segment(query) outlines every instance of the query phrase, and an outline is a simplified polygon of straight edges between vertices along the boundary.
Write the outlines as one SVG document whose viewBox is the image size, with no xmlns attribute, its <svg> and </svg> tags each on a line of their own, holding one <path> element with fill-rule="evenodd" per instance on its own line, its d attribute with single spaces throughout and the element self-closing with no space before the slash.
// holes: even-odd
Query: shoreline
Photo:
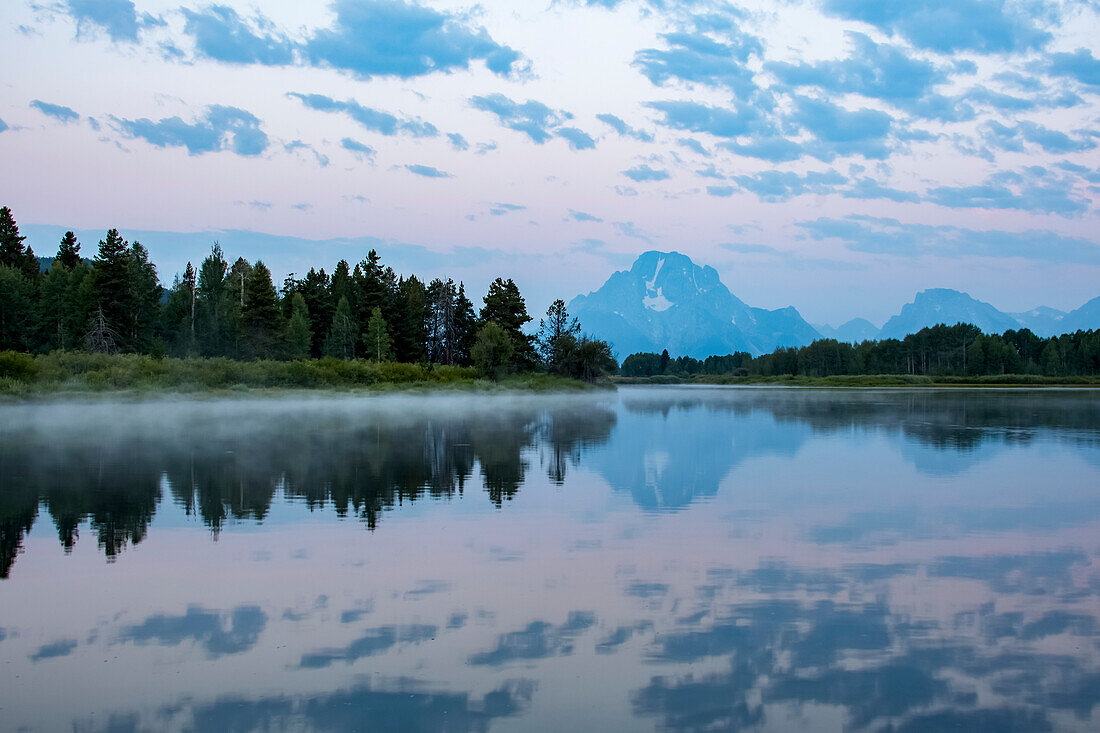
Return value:
<svg viewBox="0 0 1100 733">
<path fill-rule="evenodd" d="M 939 377 L 900 375 L 838 375 L 826 377 L 791 376 L 757 376 L 739 377 L 724 375 L 698 375 L 691 377 L 661 375 L 648 377 L 612 377 L 611 382 L 617 386 L 643 385 L 686 386 L 800 387 L 807 388 L 852 388 L 856 389 L 887 388 L 1034 389 L 1064 388 L 1100 389 L 1100 377 L 1048 377 L 1036 375 L 1005 375 L 978 377 Z"/>
</svg>

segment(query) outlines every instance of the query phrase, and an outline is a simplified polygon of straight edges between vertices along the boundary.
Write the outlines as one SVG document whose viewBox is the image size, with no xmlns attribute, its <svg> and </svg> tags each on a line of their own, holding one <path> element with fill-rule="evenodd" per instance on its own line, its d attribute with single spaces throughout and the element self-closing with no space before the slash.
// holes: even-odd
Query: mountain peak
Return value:
<svg viewBox="0 0 1100 733">
<path fill-rule="evenodd" d="M 713 267 L 697 265 L 683 253 L 652 250 L 641 254 L 628 270 L 615 272 L 599 290 L 574 300 L 569 307 L 585 329 L 611 342 L 621 357 L 640 351 L 660 351 L 665 348 L 675 355 L 686 355 L 698 358 L 741 351 L 760 354 L 782 345 L 804 345 L 819 336 L 793 308 L 768 311 L 749 307 L 728 290 Z"/>
</svg>

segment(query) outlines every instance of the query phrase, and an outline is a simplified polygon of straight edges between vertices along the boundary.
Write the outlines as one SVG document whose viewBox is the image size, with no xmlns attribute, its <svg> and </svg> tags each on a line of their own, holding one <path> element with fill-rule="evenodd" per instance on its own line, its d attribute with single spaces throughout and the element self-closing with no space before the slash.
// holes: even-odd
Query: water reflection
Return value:
<svg viewBox="0 0 1100 733">
<path fill-rule="evenodd" d="M 0 651 L 0 708 L 13 727 L 88 730 L 775 730 L 1095 730 L 1100 720 L 1100 397 L 1090 392 L 997 392 L 631 389 L 612 395 L 516 398 L 459 396 L 352 400 L 0 407 Z"/>
</svg>

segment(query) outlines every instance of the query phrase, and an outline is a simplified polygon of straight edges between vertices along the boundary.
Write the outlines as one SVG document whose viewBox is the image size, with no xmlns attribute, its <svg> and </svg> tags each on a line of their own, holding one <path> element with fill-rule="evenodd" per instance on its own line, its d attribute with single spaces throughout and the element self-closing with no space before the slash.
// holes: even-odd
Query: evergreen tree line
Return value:
<svg viewBox="0 0 1100 733">
<path fill-rule="evenodd" d="M 0 208 L 0 349 L 42 354 L 56 350 L 81 350 L 98 353 L 133 353 L 180 357 L 222 357 L 241 360 L 333 358 L 449 365 L 473 365 L 494 379 L 511 372 L 544 371 L 591 381 L 618 368 L 606 342 L 584 336 L 560 299 L 549 308 L 536 335 L 523 333 L 531 319 L 520 291 L 511 279 L 494 279 L 477 312 L 460 281 L 436 279 L 426 283 L 415 276 L 398 276 L 372 249 L 358 265 L 341 260 L 331 274 L 312 268 L 302 278 L 290 273 L 278 289 L 263 261 L 228 260 L 218 242 L 196 268 L 190 262 L 168 289 L 163 288 L 146 249 L 138 242 L 126 242 L 115 228 L 107 232 L 92 260 L 83 259 L 74 232 L 66 232 L 47 271 L 42 272 L 37 257 L 21 236 L 9 207 Z"/>
<path fill-rule="evenodd" d="M 848 375 L 988 376 L 1009 374 L 1060 377 L 1100 375 L 1100 331 L 1084 331 L 1045 338 L 1037 336 L 1028 329 L 1009 330 L 1001 334 L 984 334 L 972 324 L 942 325 L 924 328 L 902 339 L 870 340 L 855 345 L 824 338 L 802 348 L 784 348 L 756 357 L 744 352 L 721 356 L 710 356 L 703 360 L 686 357 L 671 358 L 667 352 L 630 354 L 622 363 L 619 374 L 632 377 L 662 375 L 689 376 L 699 375 L 776 376 L 783 375 L 817 377 Z"/>
</svg>

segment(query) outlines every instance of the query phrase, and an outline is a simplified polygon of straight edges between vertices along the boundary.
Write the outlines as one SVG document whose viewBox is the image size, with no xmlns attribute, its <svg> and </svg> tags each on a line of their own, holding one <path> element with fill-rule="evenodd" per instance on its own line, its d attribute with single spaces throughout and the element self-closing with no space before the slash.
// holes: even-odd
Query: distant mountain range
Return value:
<svg viewBox="0 0 1100 733">
<path fill-rule="evenodd" d="M 614 273 L 597 291 L 576 297 L 568 306 L 587 332 L 610 342 L 620 359 L 632 353 L 669 351 L 670 355 L 699 357 L 743 351 L 758 355 L 781 347 L 806 345 L 821 337 L 855 343 L 870 339 L 902 338 L 923 328 L 940 324 L 972 323 L 988 334 L 1026 327 L 1041 336 L 1100 328 L 1100 296 L 1069 313 L 1043 306 L 1024 313 L 1005 313 L 962 292 L 948 289 L 931 289 L 920 292 L 880 329 L 866 319 L 856 318 L 838 327 L 808 324 L 794 307 L 772 310 L 750 307 L 728 290 L 712 267 L 696 265 L 688 256 L 675 252 L 648 251 L 639 256 L 630 269 Z"/>
</svg>

